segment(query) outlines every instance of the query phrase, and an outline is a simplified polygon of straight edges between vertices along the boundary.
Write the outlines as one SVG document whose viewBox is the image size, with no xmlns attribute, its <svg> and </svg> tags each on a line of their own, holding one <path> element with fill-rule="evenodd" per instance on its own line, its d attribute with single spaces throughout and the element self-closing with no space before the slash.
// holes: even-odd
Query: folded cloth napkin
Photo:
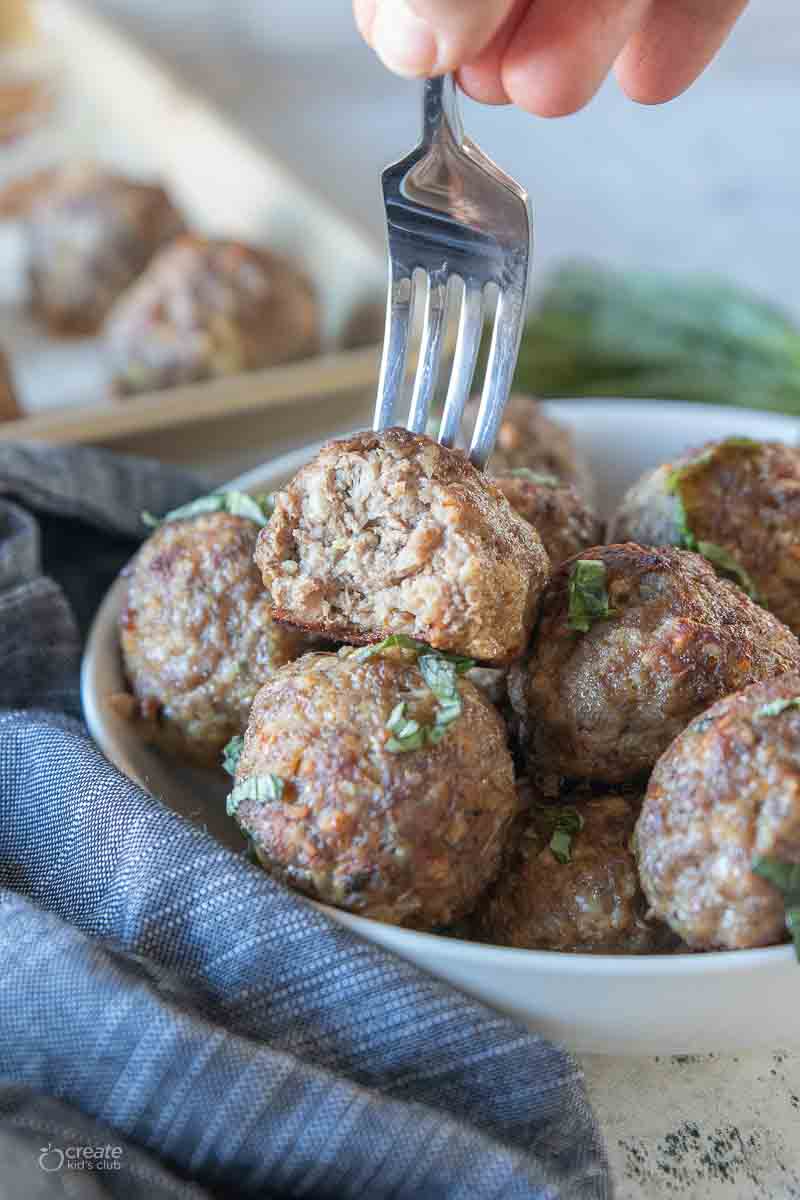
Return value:
<svg viewBox="0 0 800 1200">
<path fill-rule="evenodd" d="M 199 494 L 201 482 L 155 464 L 84 449 L 6 445 L 0 452 L 0 584 L 0 1121 L 0 1198 L 75 1197 L 309 1197 L 315 1200 L 480 1200 L 608 1197 L 607 1157 L 577 1067 L 562 1050 L 356 937 L 135 786 L 105 760 L 77 718 L 81 630 L 114 574 L 136 547 L 141 509 L 164 511 Z"/>
</svg>

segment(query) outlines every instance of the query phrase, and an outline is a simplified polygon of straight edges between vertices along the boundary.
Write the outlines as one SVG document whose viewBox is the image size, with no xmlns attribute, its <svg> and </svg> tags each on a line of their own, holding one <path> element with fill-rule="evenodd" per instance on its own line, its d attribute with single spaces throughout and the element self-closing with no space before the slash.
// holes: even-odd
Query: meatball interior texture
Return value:
<svg viewBox="0 0 800 1200">
<path fill-rule="evenodd" d="M 259 527 L 251 520 L 223 513 L 215 513 L 188 520 L 167 521 L 148 539 L 126 571 L 127 595 L 121 618 L 121 641 L 125 672 L 138 706 L 138 716 L 147 721 L 154 740 L 190 759 L 208 765 L 218 765 L 221 751 L 230 737 L 244 730 L 251 704 L 260 686 L 273 670 L 304 651 L 308 642 L 295 632 L 277 627 L 270 618 L 268 599 L 252 559 Z"/>
<path fill-rule="evenodd" d="M 568 795 L 559 804 L 573 805 L 583 821 L 582 828 L 572 836 L 569 862 L 560 862 L 549 846 L 551 826 L 546 817 L 554 809 L 534 805 L 521 818 L 498 879 L 479 906 L 475 916 L 475 928 L 481 940 L 505 946 L 566 952 L 651 954 L 673 948 L 678 941 L 665 923 L 647 918 L 647 903 L 639 883 L 635 859 L 629 847 L 642 797 L 610 794 L 586 800 Z"/>
<path fill-rule="evenodd" d="M 512 668 L 509 680 L 510 697 L 522 724 L 531 773 L 616 783 L 632 780 L 650 770 L 662 752 L 696 715 L 722 696 L 753 683 L 800 667 L 800 643 L 782 623 L 754 603 L 735 585 L 717 577 L 712 567 L 700 555 L 677 549 L 647 549 L 631 543 L 594 548 L 559 566 L 543 597 L 540 618 L 527 661 Z M 570 587 L 578 561 L 602 563 L 609 615 L 592 622 L 586 633 L 575 629 L 570 622 Z"/>
<path fill-rule="evenodd" d="M 597 545 L 602 538 L 603 528 L 575 488 L 568 484 L 558 482 L 554 476 L 538 475 L 523 474 L 496 475 L 493 481 L 519 515 L 535 528 L 553 565 L 557 565 L 585 548 Z"/>
<path fill-rule="evenodd" d="M 335 640 L 364 644 L 394 633 L 408 634 L 436 648 L 470 656 L 486 665 L 503 666 L 522 654 L 535 618 L 539 597 L 549 574 L 549 561 L 536 531 L 515 513 L 500 491 L 457 452 L 401 428 L 330 442 L 276 499 L 274 515 L 259 537 L 256 559 L 273 600 L 273 616 L 282 621 L 317 631 Z"/>
<path fill-rule="evenodd" d="M 800 449 L 777 442 L 758 442 L 742 437 L 709 444 L 643 477 L 627 494 L 613 522 L 613 539 L 660 545 L 684 543 L 687 525 L 699 547 L 710 546 L 712 559 L 721 557 L 715 547 L 744 572 L 743 582 L 752 581 L 751 591 L 795 633 L 800 632 Z"/>
<path fill-rule="evenodd" d="M 114 302 L 144 269 L 155 253 L 183 230 L 183 221 L 163 188 L 135 182 L 92 165 L 79 163 L 37 175 L 30 183 L 23 207 L 28 241 L 28 264 L 33 308 L 55 333 L 88 334 L 97 331 Z"/>
<path fill-rule="evenodd" d="M 236 773 L 237 784 L 253 776 L 274 775 L 285 783 L 282 798 L 278 802 L 240 801 L 235 815 L 269 871 L 312 897 L 387 922 L 423 929 L 450 924 L 473 909 L 480 895 L 495 876 L 517 804 L 512 765 L 501 718 L 469 680 L 457 679 L 462 711 L 437 744 L 405 753 L 390 753 L 387 723 L 399 702 L 405 702 L 408 717 L 424 724 L 432 721 L 436 700 L 411 656 L 396 648 L 362 661 L 351 649 L 335 654 L 311 653 L 275 673 L 256 696 Z"/>
<path fill-rule="evenodd" d="M 689 725 L 662 756 L 651 777 L 634 839 L 643 888 L 654 909 L 693 949 L 737 949 L 769 945 L 784 940 L 784 902 L 777 888 L 751 870 L 754 859 L 769 858 L 800 865 L 800 709 L 791 702 L 800 699 L 800 675 L 793 673 L 765 683 L 758 683 L 720 701 Z"/>
<path fill-rule="evenodd" d="M 594 484 L 588 464 L 579 453 L 570 430 L 547 416 L 534 397 L 516 392 L 509 398 L 498 433 L 496 444 L 489 463 L 490 474 L 494 476 L 505 475 L 514 470 L 524 468 L 551 475 L 573 486 L 590 501 L 594 493 Z M 473 396 L 465 407 L 464 430 L 471 430 L 477 418 L 480 404 L 480 396 Z M 467 442 L 462 439 L 461 448 L 466 450 Z"/>
<path fill-rule="evenodd" d="M 173 386 L 289 362 L 318 352 L 320 341 L 320 311 L 312 284 L 293 263 L 265 249 L 186 235 L 165 248 L 113 308 L 105 328 L 117 393 L 127 394 Z"/>
</svg>

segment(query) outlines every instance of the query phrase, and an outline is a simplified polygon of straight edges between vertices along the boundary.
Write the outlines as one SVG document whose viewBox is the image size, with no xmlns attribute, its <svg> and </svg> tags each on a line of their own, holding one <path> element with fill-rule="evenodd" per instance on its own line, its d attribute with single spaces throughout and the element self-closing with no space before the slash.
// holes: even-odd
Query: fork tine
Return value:
<svg viewBox="0 0 800 1200">
<path fill-rule="evenodd" d="M 427 288 L 423 334 L 408 423 L 408 427 L 412 432 L 423 433 L 426 429 L 431 401 L 438 378 L 444 331 L 447 294 L 447 280 L 426 278 Z"/>
<path fill-rule="evenodd" d="M 510 392 L 517 361 L 523 326 L 524 308 L 524 291 L 522 301 L 513 289 L 500 292 L 497 306 L 491 347 L 487 364 L 483 391 L 469 452 L 470 461 L 480 469 L 484 469 L 494 447 L 497 433 Z"/>
<path fill-rule="evenodd" d="M 396 402 L 404 381 L 410 328 L 410 320 L 414 298 L 414 285 L 413 276 L 392 259 L 383 352 L 378 387 L 373 429 L 378 431 L 392 426 Z"/>
<path fill-rule="evenodd" d="M 451 447 L 455 444 L 466 402 L 469 396 L 480 345 L 483 322 L 482 289 L 473 281 L 465 280 L 458 334 L 451 375 L 438 440 L 442 445 Z"/>
</svg>

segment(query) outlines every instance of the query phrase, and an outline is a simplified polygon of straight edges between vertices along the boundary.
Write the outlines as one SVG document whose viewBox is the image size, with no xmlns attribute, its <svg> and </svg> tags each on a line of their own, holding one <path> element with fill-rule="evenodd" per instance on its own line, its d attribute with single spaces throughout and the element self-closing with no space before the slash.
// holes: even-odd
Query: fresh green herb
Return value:
<svg viewBox="0 0 800 1200">
<path fill-rule="evenodd" d="M 438 701 L 433 725 L 420 725 L 417 721 L 407 718 L 405 701 L 398 703 L 392 711 L 386 725 L 387 730 L 394 735 L 386 742 L 386 749 L 392 753 L 402 753 L 438 744 L 444 736 L 448 728 L 462 714 L 462 701 L 458 690 L 457 679 L 463 664 L 472 661 L 461 659 L 455 660 L 440 655 L 426 647 L 427 652 L 419 657 L 417 665 L 426 684 Z"/>
<path fill-rule="evenodd" d="M 789 709 L 796 708 L 800 708 L 800 696 L 787 699 L 778 699 L 761 706 L 755 713 L 755 717 L 772 717 L 777 716 Z"/>
<path fill-rule="evenodd" d="M 208 513 L 224 512 L 252 520 L 260 526 L 266 525 L 273 511 L 274 503 L 271 495 L 265 494 L 254 496 L 238 491 L 226 491 L 205 496 L 169 512 L 160 519 L 147 512 L 142 512 L 142 521 L 148 528 L 155 528 L 164 523 L 180 520 L 190 519 Z"/>
<path fill-rule="evenodd" d="M 261 776 L 251 776 L 235 786 L 228 797 L 226 806 L 228 815 L 235 816 L 242 801 L 247 800 L 253 800 L 261 804 L 278 802 L 282 799 L 284 788 L 284 780 L 272 774 Z"/>
<path fill-rule="evenodd" d="M 523 479 L 536 485 L 553 489 L 563 486 L 562 481 L 552 474 L 535 471 L 529 468 L 522 467 L 513 469 L 507 472 L 509 476 Z"/>
<path fill-rule="evenodd" d="M 568 624 L 571 629 L 581 632 L 588 632 L 594 621 L 606 618 L 611 615 L 606 587 L 606 567 L 602 562 L 595 560 L 578 560 L 574 565 L 570 575 L 568 591 L 569 600 L 568 615 Z"/>
<path fill-rule="evenodd" d="M 226 772 L 234 778 L 244 746 L 244 737 L 240 734 L 230 739 L 223 751 L 223 766 Z"/>
<path fill-rule="evenodd" d="M 759 592 L 752 578 L 747 572 L 725 548 L 711 542 L 697 541 L 696 546 L 697 552 L 701 554 L 705 559 L 726 576 L 730 576 L 754 602 L 760 603 Z"/>
<path fill-rule="evenodd" d="M 584 817 L 572 806 L 535 806 L 535 821 L 549 836 L 549 849 L 559 863 L 565 865 L 572 861 L 572 841 L 584 827 Z"/>
<path fill-rule="evenodd" d="M 754 858 L 751 865 L 754 873 L 776 887 L 782 896 L 785 908 L 786 927 L 793 941 L 797 958 L 800 962 L 800 864 L 787 863 L 775 858 L 765 856 Z"/>
<path fill-rule="evenodd" d="M 454 665 L 458 674 L 464 674 L 475 666 L 475 660 L 461 655 L 436 650 L 430 647 L 427 643 L 404 634 L 396 634 L 388 637 L 379 643 L 371 644 L 360 648 L 351 655 L 357 661 L 366 661 L 375 656 L 379 656 L 388 650 L 396 647 L 414 652 L 417 656 L 421 655 L 432 656 Z"/>
</svg>

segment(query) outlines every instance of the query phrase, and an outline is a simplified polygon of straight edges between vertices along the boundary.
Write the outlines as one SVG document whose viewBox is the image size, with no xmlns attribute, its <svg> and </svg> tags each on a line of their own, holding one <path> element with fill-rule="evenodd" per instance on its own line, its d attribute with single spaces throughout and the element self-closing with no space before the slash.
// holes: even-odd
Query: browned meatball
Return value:
<svg viewBox="0 0 800 1200">
<path fill-rule="evenodd" d="M 10 367 L 4 354 L 0 350 L 0 420 L 6 420 L 15 418 L 20 415 L 15 393 Z"/>
<path fill-rule="evenodd" d="M 520 948 L 589 953 L 652 953 L 669 949 L 678 941 L 663 922 L 646 919 L 647 903 L 640 887 L 635 861 L 629 845 L 642 798 L 612 794 L 591 798 L 566 796 L 558 806 L 534 805 L 520 823 L 498 879 L 478 906 L 474 924 L 481 941 Z"/>
<path fill-rule="evenodd" d="M 268 870 L 313 897 L 386 922 L 424 929 L 449 924 L 467 914 L 495 875 L 517 803 L 503 721 L 475 687 L 435 656 L 396 647 L 309 655 L 275 673 L 256 696 L 229 806 Z M 426 664 L 438 661 L 447 685 L 438 697 L 429 685 Z M 251 799 L 246 780 L 262 779 Z M 438 727 L 438 741 L 428 737 Z M 445 698 L 450 685 L 455 697 Z"/>
<path fill-rule="evenodd" d="M 800 645 L 789 630 L 734 585 L 719 578 L 701 556 L 678 549 L 653 550 L 626 544 L 595 548 L 561 565 L 543 596 L 541 617 L 527 663 L 513 669 L 510 684 L 511 699 L 524 727 L 532 772 L 621 783 L 649 770 L 676 735 L 701 711 L 721 696 L 761 679 L 766 679 L 800 667 Z"/>
<path fill-rule="evenodd" d="M 409 634 L 435 647 L 470 656 L 488 665 L 504 665 L 522 653 L 533 623 L 538 600 L 549 573 L 549 561 L 537 533 L 515 513 L 500 491 L 460 454 L 402 428 L 362 434 L 327 444 L 277 497 L 274 515 L 259 537 L 256 559 L 271 594 L 275 618 L 351 643 L 371 642 L 391 633 Z"/>
<path fill-rule="evenodd" d="M 494 476 L 503 475 L 520 468 L 527 468 L 537 472 L 555 476 L 559 480 L 573 484 L 582 495 L 592 498 L 594 491 L 594 482 L 588 465 L 578 451 L 571 431 L 546 415 L 533 396 L 516 393 L 509 398 L 498 433 L 496 445 L 489 463 L 490 473 Z M 478 414 L 480 396 L 473 396 L 466 406 L 464 429 L 472 429 Z"/>
<path fill-rule="evenodd" d="M 233 735 L 243 732 L 254 695 L 272 671 L 304 651 L 309 643 L 296 633 L 276 626 L 270 618 L 268 598 L 252 560 L 259 526 L 249 519 L 222 512 L 165 522 L 153 533 L 126 570 L 127 595 L 119 624 L 125 672 L 137 704 L 135 714 L 145 722 L 148 735 L 169 750 L 206 765 L 219 764 L 221 749 Z"/>
<path fill-rule="evenodd" d="M 506 497 L 514 509 L 537 530 L 552 564 L 557 565 L 585 548 L 596 545 L 602 540 L 602 524 L 589 509 L 585 501 L 572 485 L 559 482 L 556 477 L 523 469 L 512 474 L 495 476 L 493 481 Z"/>
<path fill-rule="evenodd" d="M 717 569 L 741 585 L 794 631 L 800 634 L 800 449 L 777 442 L 760 442 L 747 438 L 730 438 L 720 442 L 712 442 L 646 475 L 628 492 L 614 520 L 613 533 L 615 540 L 635 540 L 643 544 L 682 545 L 701 551 Z"/>
<path fill-rule="evenodd" d="M 800 674 L 787 674 L 776 680 L 755 684 L 720 701 L 690 724 L 659 760 L 650 780 L 634 840 L 643 887 L 653 909 L 694 949 L 735 949 L 773 944 L 784 939 L 785 922 L 784 901 L 778 888 L 753 869 L 768 860 L 788 867 L 800 865 Z"/>
<path fill-rule="evenodd" d="M 105 327 L 116 392 L 125 395 L 179 385 L 289 362 L 318 352 L 320 337 L 320 313 L 312 284 L 292 263 L 269 251 L 236 243 L 184 236 L 163 250 L 114 308 Z"/>
<path fill-rule="evenodd" d="M 2 206 L 24 217 L 32 306 L 37 315 L 57 334 L 80 335 L 96 333 L 114 302 L 144 269 L 158 249 L 181 232 L 184 223 L 163 188 L 138 183 L 91 164 L 78 163 L 40 173 L 25 183 L 16 185 Z"/>
</svg>

